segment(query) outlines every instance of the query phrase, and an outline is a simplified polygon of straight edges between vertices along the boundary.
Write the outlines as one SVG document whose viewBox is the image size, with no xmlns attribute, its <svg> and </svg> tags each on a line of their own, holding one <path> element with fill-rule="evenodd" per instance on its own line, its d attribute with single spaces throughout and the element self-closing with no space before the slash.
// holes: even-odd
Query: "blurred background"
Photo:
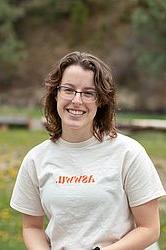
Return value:
<svg viewBox="0 0 166 250">
<path fill-rule="evenodd" d="M 41 93 L 41 87 L 44 79 L 56 61 L 70 51 L 77 50 L 90 52 L 100 57 L 111 66 L 117 86 L 119 94 L 119 101 L 123 110 L 128 110 L 158 112 L 162 113 L 166 111 L 166 86 L 165 82 L 166 78 L 166 73 L 165 69 L 166 61 L 166 0 L 110 0 L 108 1 L 94 0 L 2 0 L 0 2 L 0 92 L 1 90 L 0 102 L 1 106 L 5 104 L 31 107 L 40 103 Z"/>
<path fill-rule="evenodd" d="M 165 186 L 166 186 L 166 75 L 165 67 L 166 63 L 166 0 L 160 0 L 31 0 L 0 0 L 0 210 L 0 248 L 6 250 L 15 249 L 20 250 L 26 248 L 22 245 L 20 216 L 9 208 L 9 200 L 19 166 L 25 154 L 30 148 L 48 137 L 41 124 L 42 111 L 41 104 L 44 93 L 44 80 L 58 60 L 67 53 L 77 50 L 91 53 L 101 58 L 111 67 L 117 90 L 118 118 L 119 129 L 142 143 L 150 155 Z M 160 205 L 161 213 L 161 235 L 159 243 L 161 250 L 166 250 L 166 202 L 163 198 Z"/>
</svg>

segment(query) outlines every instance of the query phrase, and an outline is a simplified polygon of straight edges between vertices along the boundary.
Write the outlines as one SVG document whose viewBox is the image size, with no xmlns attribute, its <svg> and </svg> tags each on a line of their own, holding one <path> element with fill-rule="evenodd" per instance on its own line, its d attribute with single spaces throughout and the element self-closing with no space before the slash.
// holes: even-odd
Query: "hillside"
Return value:
<svg viewBox="0 0 166 250">
<path fill-rule="evenodd" d="M 139 9 L 144 8 L 144 6 L 133 4 L 133 1 L 102 1 L 93 0 L 85 1 L 64 0 L 51 2 L 58 2 L 55 8 L 56 12 L 49 9 L 50 5 L 37 5 L 37 7 L 25 5 L 26 1 L 22 1 L 22 5 L 26 10 L 24 15 L 17 19 L 14 26 L 18 39 L 24 43 L 24 55 L 18 62 L 14 70 L 10 72 L 10 67 L 6 68 L 2 67 L 3 73 L 0 77 L 0 88 L 1 92 L 0 99 L 0 104 L 20 105 L 32 106 L 40 103 L 41 98 L 43 95 L 43 86 L 44 80 L 48 73 L 53 67 L 57 60 L 69 52 L 75 50 L 87 51 L 93 53 L 106 61 L 112 69 L 118 92 L 118 99 L 119 105 L 122 109 L 158 111 L 164 112 L 165 100 L 165 77 L 160 70 L 155 71 L 150 68 L 151 64 L 149 63 L 149 67 L 143 64 L 139 64 L 140 59 L 142 59 L 144 54 L 143 51 L 149 47 L 153 52 L 155 44 L 149 44 L 148 38 L 139 30 L 134 28 L 133 14 Z M 151 29 L 146 27 L 150 34 Z M 9 71 L 11 76 L 7 77 Z M 45 0 L 45 3 L 50 2 Z M 150 1 L 146 0 L 147 4 Z"/>
</svg>

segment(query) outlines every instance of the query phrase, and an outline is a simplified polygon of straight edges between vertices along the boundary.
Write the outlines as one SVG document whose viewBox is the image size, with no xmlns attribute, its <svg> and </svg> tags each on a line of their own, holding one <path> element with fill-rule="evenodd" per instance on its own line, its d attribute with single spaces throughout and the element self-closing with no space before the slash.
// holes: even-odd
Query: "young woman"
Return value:
<svg viewBox="0 0 166 250">
<path fill-rule="evenodd" d="M 134 140 L 117 132 L 115 126 L 115 91 L 111 73 L 109 67 L 93 55 L 77 52 L 73 52 L 61 59 L 54 71 L 50 73 L 46 83 L 47 91 L 45 103 L 45 114 L 47 122 L 47 128 L 50 133 L 50 138 L 29 151 L 21 165 L 11 199 L 11 206 L 23 214 L 23 235 L 26 247 L 30 250 L 45 250 L 49 249 L 56 250 L 89 250 L 93 249 L 112 250 L 142 250 L 156 242 L 159 236 L 159 217 L 158 198 L 166 194 L 165 193 L 158 175 L 150 159 L 141 145 Z M 45 232 L 43 224 L 45 214 L 48 219 L 48 224 Z"/>
</svg>

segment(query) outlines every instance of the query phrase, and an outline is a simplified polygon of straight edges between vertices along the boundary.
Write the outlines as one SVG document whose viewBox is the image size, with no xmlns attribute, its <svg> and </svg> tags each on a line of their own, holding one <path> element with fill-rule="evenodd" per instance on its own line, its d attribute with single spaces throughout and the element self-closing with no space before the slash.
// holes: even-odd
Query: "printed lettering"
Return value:
<svg viewBox="0 0 166 250">
<path fill-rule="evenodd" d="M 74 182 L 76 183 L 80 183 L 82 176 L 74 176 L 75 178 Z"/>
<path fill-rule="evenodd" d="M 89 175 L 83 175 L 79 176 L 59 176 L 58 181 L 57 179 L 56 183 L 63 184 L 68 183 L 66 184 L 74 183 L 78 184 L 83 183 L 94 183 L 95 181 L 94 177 L 92 176 L 94 175 L 87 176 Z"/>
<path fill-rule="evenodd" d="M 59 183 L 61 183 L 61 177 L 63 176 L 59 176 Z"/>
<path fill-rule="evenodd" d="M 68 183 L 72 183 L 72 181 L 74 177 L 75 176 L 70 177 L 66 176 L 66 182 Z"/>
<path fill-rule="evenodd" d="M 88 176 L 84 175 L 83 177 L 82 175 L 82 181 L 83 183 L 87 183 L 88 181 Z"/>
<path fill-rule="evenodd" d="M 65 182 L 65 176 L 59 176 L 59 183 L 64 184 Z"/>
<path fill-rule="evenodd" d="M 92 182 L 92 183 L 95 182 L 94 177 L 93 179 L 93 175 L 90 175 L 89 179 L 89 183 Z"/>
</svg>

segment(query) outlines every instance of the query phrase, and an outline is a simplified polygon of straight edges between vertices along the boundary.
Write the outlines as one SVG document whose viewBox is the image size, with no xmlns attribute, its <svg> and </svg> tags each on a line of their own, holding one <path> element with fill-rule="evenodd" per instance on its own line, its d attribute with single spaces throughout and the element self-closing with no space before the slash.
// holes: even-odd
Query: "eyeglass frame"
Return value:
<svg viewBox="0 0 166 250">
<path fill-rule="evenodd" d="M 97 99 L 97 92 L 96 91 L 92 91 L 90 92 L 95 94 L 94 98 L 96 99 L 88 101 L 84 100 L 85 96 L 84 97 L 81 95 L 85 93 L 89 91 L 78 91 L 71 87 L 66 86 L 62 85 L 59 85 L 55 88 L 58 90 L 62 89 L 60 88 L 72 89 L 73 91 L 73 97 L 70 99 L 65 98 L 63 99 L 69 100 L 73 100 L 75 97 L 77 93 L 79 93 L 82 101 L 86 103 L 92 103 L 96 101 Z"/>
</svg>

